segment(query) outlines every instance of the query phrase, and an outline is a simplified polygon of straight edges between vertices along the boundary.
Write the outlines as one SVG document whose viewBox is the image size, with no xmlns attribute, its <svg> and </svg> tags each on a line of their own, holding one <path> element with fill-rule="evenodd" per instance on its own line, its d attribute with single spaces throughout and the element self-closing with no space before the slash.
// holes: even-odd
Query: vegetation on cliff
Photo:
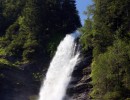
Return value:
<svg viewBox="0 0 130 100">
<path fill-rule="evenodd" d="M 92 72 L 91 71 L 92 83 L 93 87 L 91 92 L 90 95 L 91 96 L 93 100 L 126 100 L 130 99 L 130 47 L 130 1 L 128 0 L 93 0 L 94 4 L 88 7 L 88 9 L 85 13 L 87 14 L 87 18 L 85 22 L 85 25 L 79 30 L 83 33 L 80 39 L 82 44 L 84 53 L 86 53 L 91 47 L 93 54 L 93 60 L 91 66 L 91 68 Z"/>
<path fill-rule="evenodd" d="M 0 8 L 1 6 L 0 13 L 0 37 L 0 48 L 1 46 L 0 52 L 1 50 L 0 55 L 3 56 L 9 56 L 13 58 L 13 63 L 19 61 L 19 62 L 24 61 L 29 61 L 36 60 L 45 56 L 41 56 L 41 55 L 50 54 L 51 52 L 54 53 L 55 49 L 55 48 L 57 44 L 65 34 L 75 31 L 77 28 L 81 26 L 77 11 L 75 5 L 75 1 L 73 0 L 52 0 L 54 1 L 48 0 L 21 0 L 23 1 L 17 0 L 18 1 L 12 0 L 2 0 L 0 3 Z M 56 43 L 55 40 L 59 40 Z M 55 36 L 60 35 L 57 37 Z"/>
<path fill-rule="evenodd" d="M 0 92 L 0 94 L 2 100 L 7 100 L 8 95 L 4 94 L 5 95 L 1 94 L 2 93 L 5 91 L 12 91 L 5 87 L 13 87 L 13 91 L 17 90 L 19 86 L 21 90 L 22 88 L 21 84 L 25 86 L 22 86 L 29 88 L 24 84 L 28 82 L 26 81 L 21 82 L 20 79 L 11 78 L 11 74 L 13 76 L 22 75 L 17 73 L 20 73 L 25 74 L 29 77 L 28 81 L 36 81 L 38 80 L 40 84 L 40 80 L 41 76 L 40 72 L 45 71 L 48 66 L 48 64 L 53 56 L 57 46 L 62 38 L 67 34 L 73 32 L 79 27 L 81 26 L 80 20 L 76 9 L 75 0 L 1 0 L 0 3 L 0 73 L 1 71 L 0 78 L 1 82 L 0 83 L 0 88 L 3 92 Z M 9 100 L 13 100 L 13 98 L 8 98 Z M 8 72 L 9 69 L 9 75 L 5 72 Z"/>
</svg>

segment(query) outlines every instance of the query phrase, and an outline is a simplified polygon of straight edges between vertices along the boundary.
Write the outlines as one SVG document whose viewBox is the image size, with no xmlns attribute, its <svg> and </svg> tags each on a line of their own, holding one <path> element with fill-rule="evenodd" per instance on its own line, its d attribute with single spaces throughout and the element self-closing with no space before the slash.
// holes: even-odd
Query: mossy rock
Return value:
<svg viewBox="0 0 130 100">
<path fill-rule="evenodd" d="M 38 95 L 33 95 L 29 97 L 29 100 L 38 100 Z"/>
<path fill-rule="evenodd" d="M 125 100 L 130 100 L 130 98 L 126 98 Z"/>
<path fill-rule="evenodd" d="M 121 97 L 120 92 L 116 91 L 114 92 L 107 92 L 104 96 L 104 100 L 119 100 Z"/>
</svg>

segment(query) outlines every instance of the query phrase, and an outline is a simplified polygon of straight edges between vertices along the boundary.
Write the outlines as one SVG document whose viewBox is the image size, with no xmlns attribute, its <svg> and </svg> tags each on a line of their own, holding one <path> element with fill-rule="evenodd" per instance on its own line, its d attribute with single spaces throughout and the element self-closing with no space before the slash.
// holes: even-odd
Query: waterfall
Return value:
<svg viewBox="0 0 130 100">
<path fill-rule="evenodd" d="M 66 35 L 66 36 L 61 42 L 58 47 L 55 55 L 50 64 L 50 66 L 47 72 L 46 77 L 44 81 L 39 94 L 39 99 L 37 100 L 63 100 L 64 96 L 65 96 L 67 87 L 71 79 L 71 75 L 74 69 L 74 68 L 79 60 L 79 53 L 80 52 L 76 51 L 76 45 L 75 40 L 78 36 L 79 34 L 77 33 L 72 34 Z"/>
</svg>

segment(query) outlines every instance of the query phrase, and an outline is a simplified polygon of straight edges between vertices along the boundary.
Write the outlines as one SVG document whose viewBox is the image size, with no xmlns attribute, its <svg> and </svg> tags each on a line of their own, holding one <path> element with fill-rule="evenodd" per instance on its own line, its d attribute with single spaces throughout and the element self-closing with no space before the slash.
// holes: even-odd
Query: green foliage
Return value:
<svg viewBox="0 0 130 100">
<path fill-rule="evenodd" d="M 96 58 L 95 59 L 93 64 L 92 65 L 92 74 L 91 72 L 93 87 L 94 85 L 93 89 L 97 92 L 96 93 L 91 95 L 95 97 L 97 97 L 95 96 L 104 98 L 108 97 L 108 95 L 107 93 L 110 92 L 115 91 L 119 91 L 121 93 L 126 92 L 122 90 L 124 89 L 122 88 L 126 88 L 130 91 L 128 87 L 127 87 L 124 85 L 130 86 L 129 82 L 130 82 L 129 78 L 130 75 L 129 69 L 130 69 L 129 61 L 129 57 L 130 55 L 128 54 L 130 46 L 126 43 L 122 41 L 118 40 L 116 41 L 115 41 L 113 46 L 108 48 L 108 51 L 105 53 L 101 54 Z M 109 100 L 115 100 L 114 97 L 111 97 L 109 96 L 111 99 Z M 124 79 L 128 81 L 123 82 Z M 95 94 L 98 93 L 100 94 Z M 129 75 L 127 75 L 128 73 Z M 112 96 L 114 96 L 113 94 Z M 105 95 L 106 97 L 104 97 Z M 103 99 L 105 100 L 107 99 Z M 123 95 L 122 96 L 123 98 Z"/>
<path fill-rule="evenodd" d="M 87 20 L 85 21 L 85 25 L 80 29 L 82 34 L 81 39 L 81 43 L 83 47 L 84 52 L 88 51 L 86 50 L 90 48 L 94 49 L 93 50 L 92 52 L 93 54 L 93 60 L 91 65 L 92 71 L 91 75 L 93 88 L 91 94 L 90 92 L 91 97 L 95 100 L 123 100 L 130 97 L 130 63 L 129 65 L 130 57 L 130 44 L 129 35 L 130 29 L 128 28 L 130 24 L 129 22 L 130 18 L 130 8 L 128 5 L 130 4 L 129 0 L 93 0 L 94 4 L 88 7 L 88 11 L 84 13 L 87 14 Z"/>
<path fill-rule="evenodd" d="M 23 47 L 25 50 L 23 52 L 23 59 L 25 60 L 29 60 L 27 59 L 32 60 L 36 55 L 36 53 L 39 53 L 35 51 L 38 49 L 38 42 L 34 39 L 33 41 L 32 37 L 29 37 L 25 43 Z"/>
<path fill-rule="evenodd" d="M 12 65 L 12 63 L 7 60 L 3 58 L 1 58 L 0 61 L 0 63 L 8 65 Z"/>
<path fill-rule="evenodd" d="M 60 35 L 59 37 L 59 34 L 54 34 L 56 35 L 52 35 L 52 36 L 49 43 L 48 42 L 47 51 L 48 53 L 49 51 L 50 57 L 53 57 L 57 48 L 57 45 L 59 45 L 59 41 L 63 39 L 64 35 Z"/>
<path fill-rule="evenodd" d="M 121 96 L 119 92 L 117 91 L 113 92 L 107 92 L 107 95 L 106 93 L 103 99 L 106 100 L 121 100 Z"/>
<path fill-rule="evenodd" d="M 1 54 L 4 55 L 11 57 L 10 61 L 17 62 L 26 62 L 34 60 L 45 59 L 45 58 L 45 54 L 47 58 L 53 55 L 59 42 L 65 34 L 75 31 L 77 28 L 81 26 L 77 10 L 76 11 L 75 1 L 73 0 L 64 0 L 66 1 L 56 0 L 51 1 L 49 0 L 21 0 L 23 1 L 17 0 L 18 1 L 10 0 L 5 0 L 7 1 L 2 0 L 0 4 L 0 19 L 3 21 L 0 21 L 0 40 Z M 40 56 L 43 55 L 44 55 L 44 56 Z"/>
<path fill-rule="evenodd" d="M 32 77 L 33 76 L 35 81 L 41 81 L 43 78 L 43 74 L 42 74 L 38 72 L 36 73 L 32 73 Z"/>
<path fill-rule="evenodd" d="M 126 100 L 130 100 L 130 98 L 126 98 L 128 99 L 124 99 Z"/>
<path fill-rule="evenodd" d="M 7 91 L 16 92 L 14 91 L 17 90 L 20 92 L 18 94 L 22 92 L 27 87 L 28 92 L 33 93 L 37 93 L 41 81 L 43 70 L 47 67 L 49 62 L 54 54 L 57 46 L 61 40 L 65 35 L 70 33 L 74 31 L 79 27 L 81 26 L 80 20 L 76 8 L 75 0 L 0 0 L 0 74 L 0 80 L 4 82 L 0 82 L 0 90 L 3 90 L 0 93 L 3 97 L 2 99 L 4 99 L 3 93 Z M 36 100 L 38 96 L 33 96 L 27 99 L 31 100 Z M 30 89 L 28 85 L 28 80 L 30 85 L 31 82 L 33 88 Z M 9 91 L 5 88 L 4 89 L 6 83 L 6 87 L 9 87 Z M 25 78 L 24 76 L 25 72 L 27 77 Z M 12 95 L 12 93 L 11 94 L 8 95 Z"/>
<path fill-rule="evenodd" d="M 80 27 L 80 32 L 84 34 L 80 37 L 80 41 L 82 45 L 84 52 L 86 49 L 87 51 L 89 47 L 92 47 L 92 43 L 93 33 L 93 27 L 92 23 L 93 25 L 92 19 L 88 18 L 85 22 L 85 24 L 81 29 Z M 87 29 L 87 30 L 86 31 L 86 29 Z"/>
</svg>

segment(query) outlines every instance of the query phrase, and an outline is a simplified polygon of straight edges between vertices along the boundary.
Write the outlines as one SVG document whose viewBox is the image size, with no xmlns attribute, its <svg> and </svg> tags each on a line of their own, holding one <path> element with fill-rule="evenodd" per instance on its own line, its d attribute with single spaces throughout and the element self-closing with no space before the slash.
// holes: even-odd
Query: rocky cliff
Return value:
<svg viewBox="0 0 130 100">
<path fill-rule="evenodd" d="M 91 50 L 89 50 L 87 54 L 88 55 L 83 56 L 81 53 L 81 60 L 75 68 L 75 69 L 72 75 L 72 79 L 70 85 L 68 86 L 67 93 L 68 97 L 72 100 L 90 100 L 90 98 L 88 94 L 91 90 L 92 86 L 90 83 L 91 81 L 90 72 L 91 74 L 91 69 L 90 64 L 91 66 L 92 57 Z M 68 100 L 67 98 L 66 100 Z"/>
</svg>

